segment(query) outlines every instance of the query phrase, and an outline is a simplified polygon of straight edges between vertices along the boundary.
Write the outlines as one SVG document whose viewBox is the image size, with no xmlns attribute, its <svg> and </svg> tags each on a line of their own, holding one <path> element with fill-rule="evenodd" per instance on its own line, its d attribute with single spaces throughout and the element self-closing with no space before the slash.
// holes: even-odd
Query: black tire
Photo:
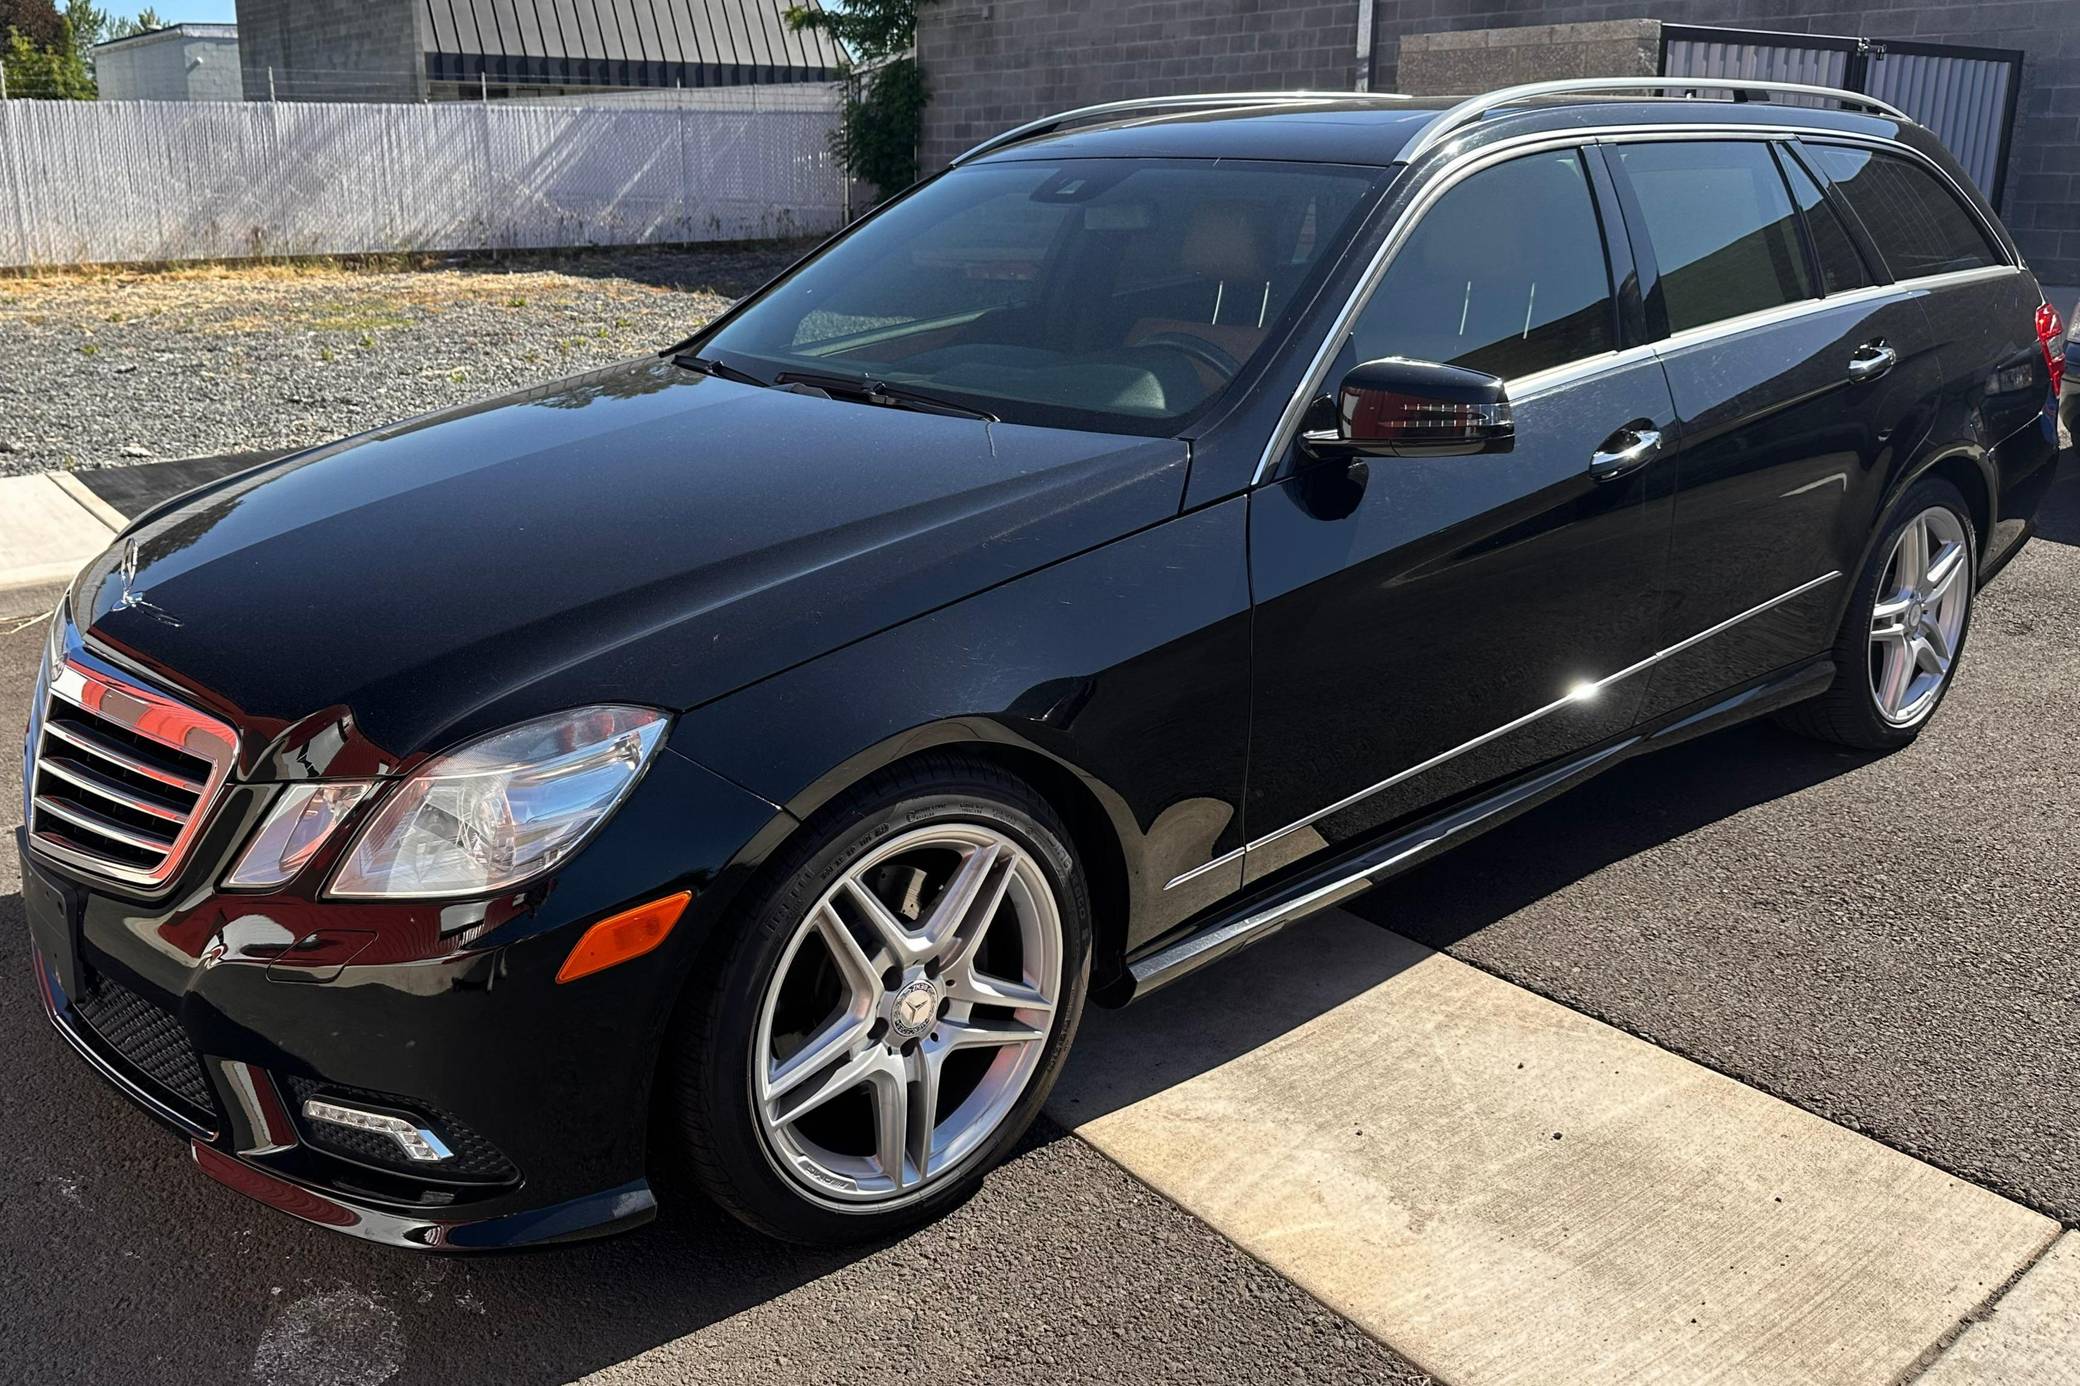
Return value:
<svg viewBox="0 0 2080 1386">
<path fill-rule="evenodd" d="M 1931 476 L 1913 484 L 1890 511 L 1853 590 L 1831 653 L 1836 667 L 1835 681 L 1823 695 L 1780 711 L 1775 718 L 1781 726 L 1808 737 L 1860 750 L 1889 751 L 1911 743 L 1928 724 L 1953 684 L 1969 635 L 1976 603 L 1979 544 L 1970 509 L 1954 485 Z M 1930 703 L 1904 725 L 1884 718 L 1871 689 L 1870 644 L 1874 608 L 1897 542 L 1910 521 L 1934 506 L 1946 509 L 1955 517 L 1967 548 L 1966 568 L 1959 580 L 1967 584 L 1963 621 L 1947 673 Z"/>
<path fill-rule="evenodd" d="M 1088 987 L 1092 926 L 1087 884 L 1068 832 L 1047 801 L 1022 782 L 987 763 L 933 753 L 866 780 L 818 813 L 766 867 L 724 927 L 736 930 L 701 976 L 696 976 L 668 1035 L 659 1092 L 658 1133 L 676 1147 L 678 1169 L 723 1208 L 759 1232 L 804 1245 L 837 1245 L 890 1237 L 932 1220 L 967 1198 L 1032 1124 L 1047 1096 L 1075 1034 Z M 801 921 L 847 870 L 893 834 L 949 823 L 980 825 L 1010 838 L 1043 870 L 1054 893 L 1062 934 L 1060 998 L 1038 1065 L 995 1131 L 969 1156 L 898 1206 L 843 1207 L 815 1197 L 801 1181 L 781 1171 L 753 1108 L 752 1059 L 766 989 Z"/>
</svg>

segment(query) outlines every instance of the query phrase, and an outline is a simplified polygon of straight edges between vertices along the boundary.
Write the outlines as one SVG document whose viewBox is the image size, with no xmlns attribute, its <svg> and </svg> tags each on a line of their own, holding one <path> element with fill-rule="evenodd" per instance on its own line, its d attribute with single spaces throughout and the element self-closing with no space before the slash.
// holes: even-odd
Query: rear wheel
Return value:
<svg viewBox="0 0 2080 1386">
<path fill-rule="evenodd" d="M 1913 741 L 1948 692 L 1968 633 L 1977 571 L 1976 537 L 1963 497 L 1947 482 L 1931 478 L 1915 484 L 1897 507 L 1855 590 L 1833 651 L 1837 672 L 1835 682 L 1823 696 L 1785 711 L 1779 719 L 1794 731 L 1861 749 L 1886 750 Z"/>
<path fill-rule="evenodd" d="M 826 1244 L 886 1235 L 930 1218 L 966 1196 L 1037 1115 L 1075 1028 L 1087 986 L 1090 925 L 1086 890 L 1066 832 L 1047 804 L 1023 784 L 989 767 L 944 760 L 865 785 L 818 819 L 754 901 L 723 967 L 676 1027 L 664 1091 L 699 1184 L 724 1207 L 761 1230 L 793 1240 Z"/>
</svg>

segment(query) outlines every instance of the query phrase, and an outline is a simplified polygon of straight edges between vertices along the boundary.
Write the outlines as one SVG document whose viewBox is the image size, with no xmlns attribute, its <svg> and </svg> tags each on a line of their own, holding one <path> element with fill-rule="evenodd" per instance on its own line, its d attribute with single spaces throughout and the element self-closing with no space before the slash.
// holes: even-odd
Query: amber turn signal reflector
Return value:
<svg viewBox="0 0 2080 1386">
<path fill-rule="evenodd" d="M 644 955 L 658 948 L 667 938 L 692 897 L 690 892 L 680 892 L 611 916 L 591 926 L 580 939 L 556 975 L 558 984 L 567 983 Z"/>
</svg>

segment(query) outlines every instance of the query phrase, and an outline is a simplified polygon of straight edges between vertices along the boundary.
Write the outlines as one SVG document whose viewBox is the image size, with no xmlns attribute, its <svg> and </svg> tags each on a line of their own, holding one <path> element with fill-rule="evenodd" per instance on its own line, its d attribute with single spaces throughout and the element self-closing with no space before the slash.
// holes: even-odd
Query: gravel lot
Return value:
<svg viewBox="0 0 2080 1386">
<path fill-rule="evenodd" d="M 696 250 L 637 251 L 452 263 L 418 270 L 372 270 L 298 265 L 0 278 L 0 474 L 116 465 L 146 458 L 310 445 L 417 414 L 563 376 L 671 344 L 783 268 L 807 247 L 799 242 Z"/>
</svg>

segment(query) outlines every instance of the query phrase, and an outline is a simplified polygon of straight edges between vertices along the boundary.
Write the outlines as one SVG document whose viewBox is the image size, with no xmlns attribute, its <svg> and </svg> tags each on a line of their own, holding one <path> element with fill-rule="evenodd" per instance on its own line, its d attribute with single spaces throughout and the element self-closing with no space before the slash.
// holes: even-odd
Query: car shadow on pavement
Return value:
<svg viewBox="0 0 2080 1386">
<path fill-rule="evenodd" d="M 1715 822 L 1856 770 L 1879 756 L 1815 742 L 1764 722 L 1740 726 L 1632 761 L 1378 888 L 1349 905 L 1353 913 L 1442 950 L 1603 868 Z"/>
<path fill-rule="evenodd" d="M 1047 1111 L 1072 1130 L 1272 1044 L 1423 961 L 1430 951 L 1396 935 L 1324 915 L 1305 919 L 1236 958 L 1220 961 L 1122 1009 L 1088 1011 Z"/>
<path fill-rule="evenodd" d="M 2070 450 L 2061 458 L 2059 475 L 2039 507 L 2036 517 L 2036 537 L 2058 543 L 2080 546 L 2080 450 Z"/>
</svg>

